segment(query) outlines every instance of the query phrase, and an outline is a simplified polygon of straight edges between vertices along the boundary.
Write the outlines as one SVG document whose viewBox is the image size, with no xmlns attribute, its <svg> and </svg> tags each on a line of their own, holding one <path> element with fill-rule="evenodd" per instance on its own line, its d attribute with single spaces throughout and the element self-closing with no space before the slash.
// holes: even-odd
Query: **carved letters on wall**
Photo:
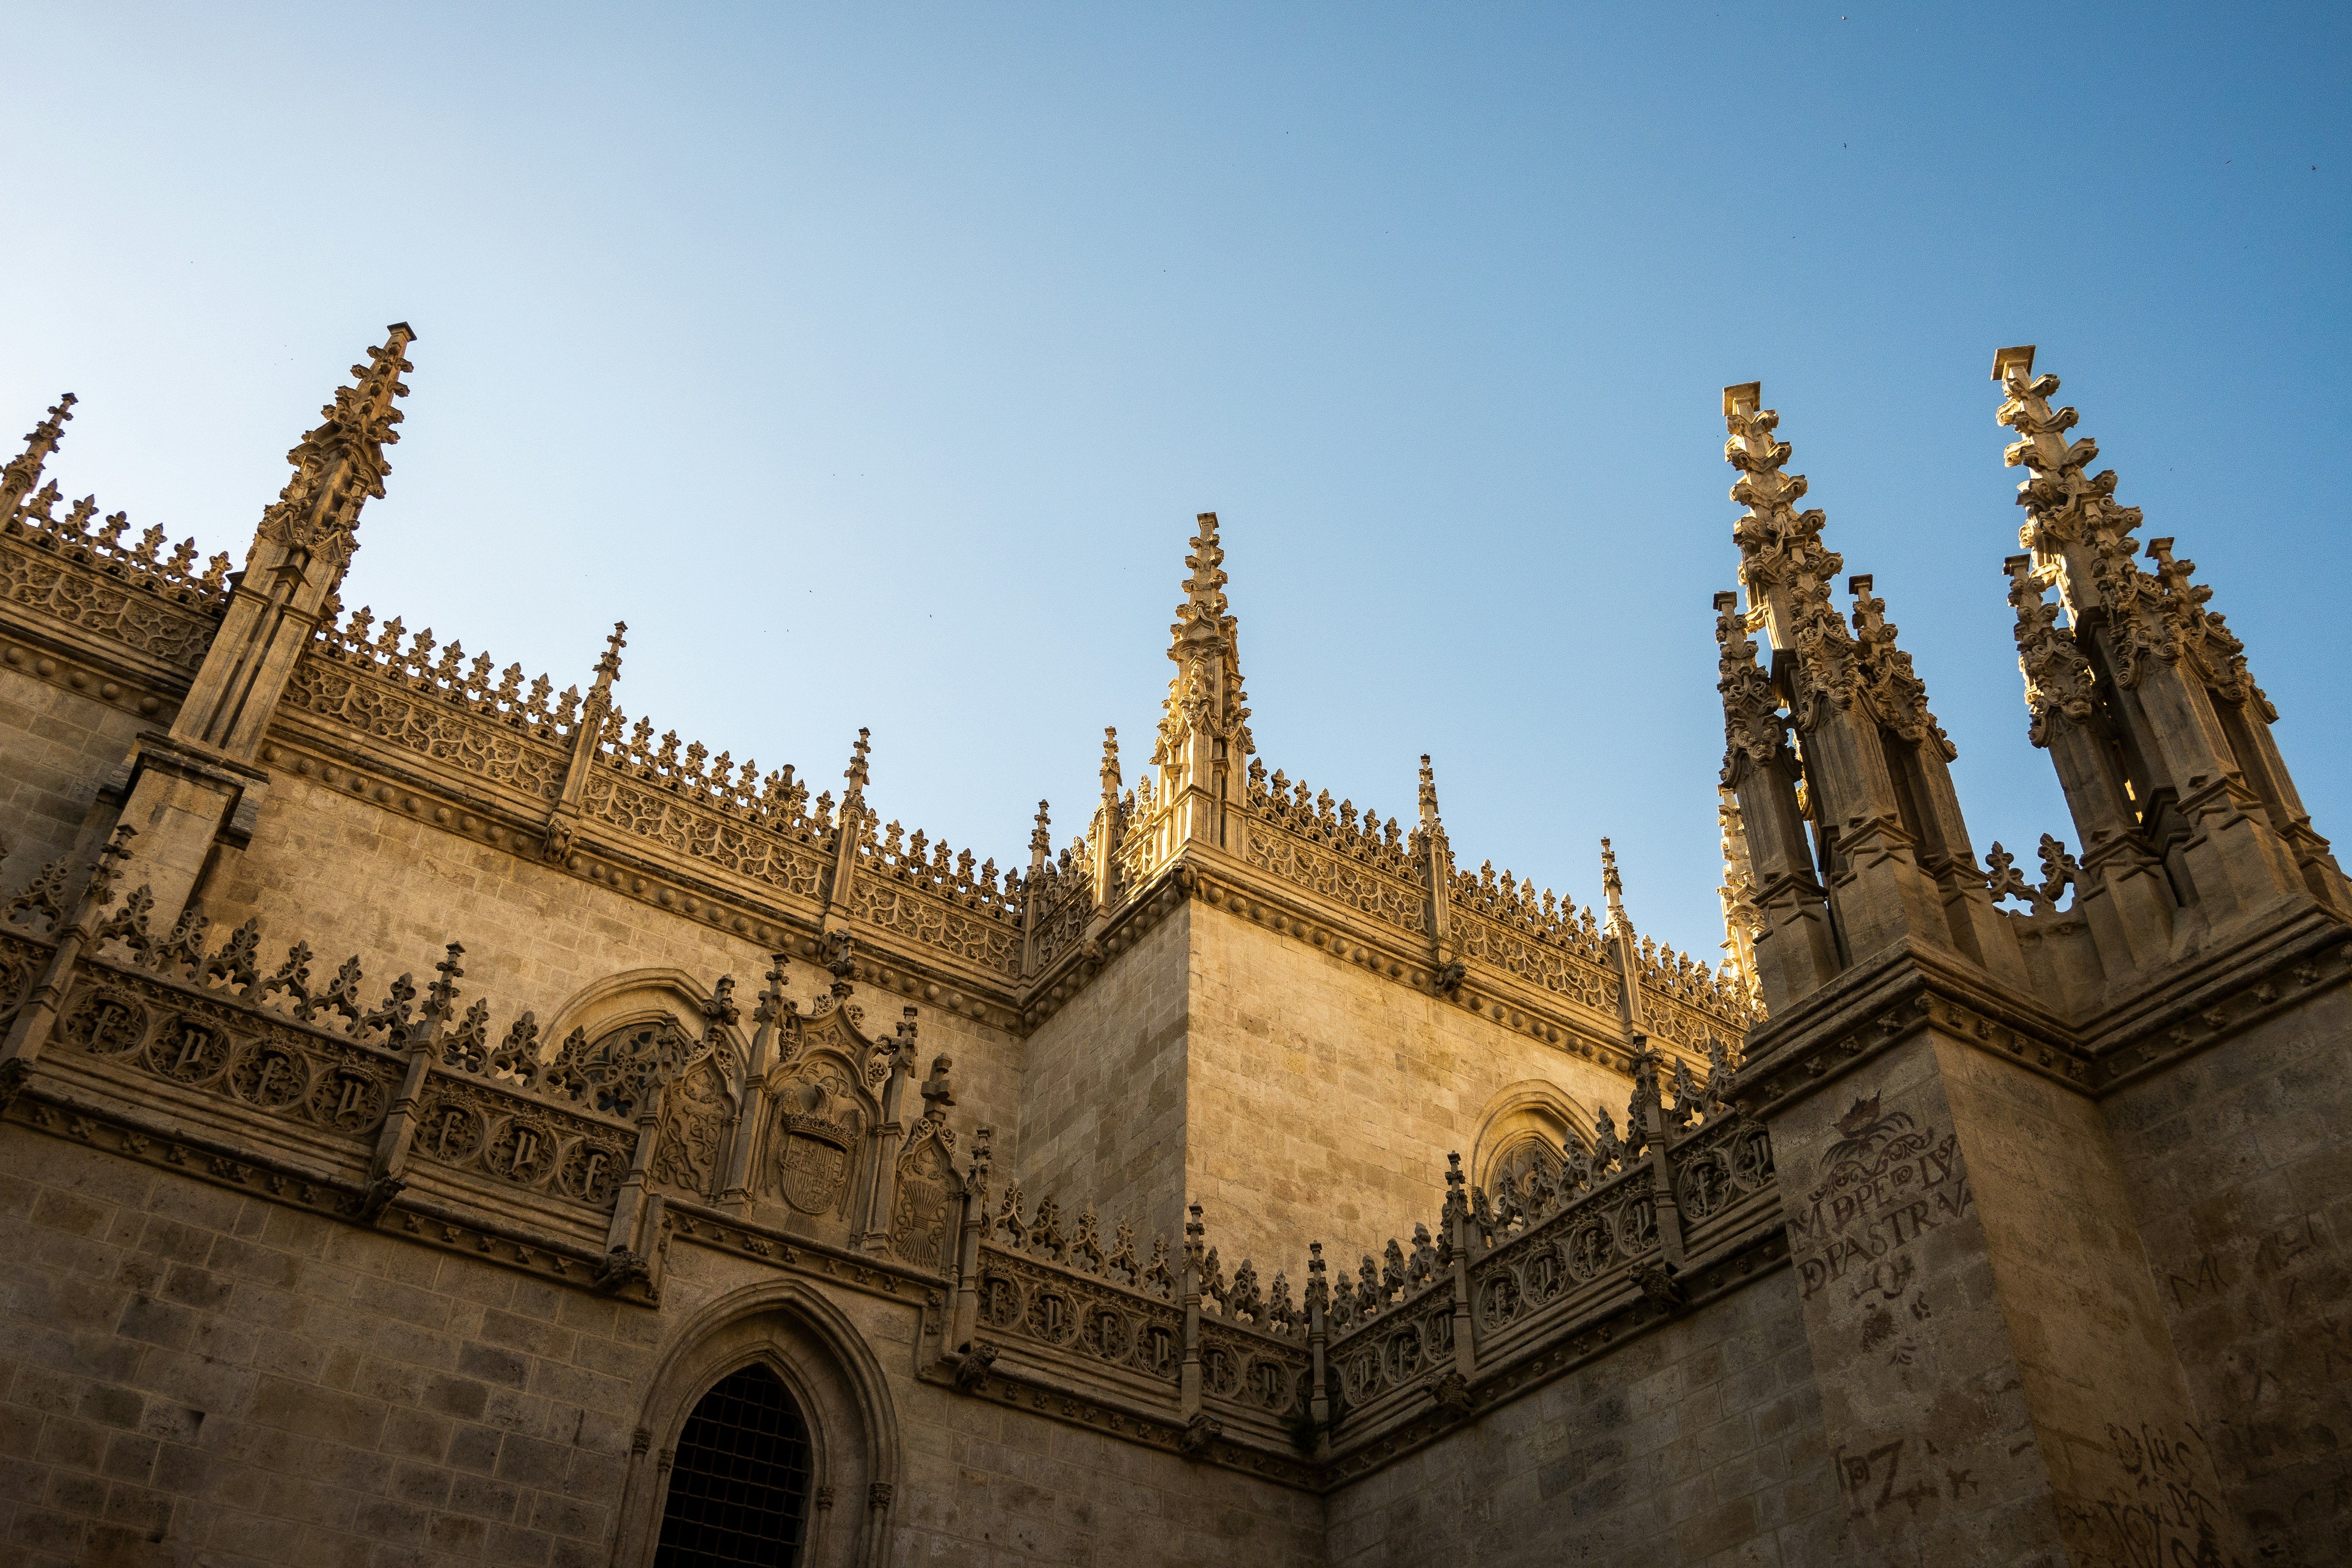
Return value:
<svg viewBox="0 0 2352 1568">
<path fill-rule="evenodd" d="M 78 568 L 35 553 L 12 542 L 0 546 L 0 599 L 45 612 L 80 629 L 110 637 L 140 652 L 193 670 L 200 664 L 216 627 L 212 616 L 174 607 L 145 595 L 135 593 Z"/>
<path fill-rule="evenodd" d="M 1202 1387 L 1203 1395 L 1265 1411 L 1278 1416 L 1306 1410 L 1311 1391 L 1311 1363 L 1297 1350 L 1205 1318 L 1201 1328 Z"/>
<path fill-rule="evenodd" d="M 400 1079 L 400 1064 L 364 1047 L 315 1039 L 292 1029 L 257 1028 L 254 1016 L 238 1009 L 173 995 L 128 979 L 78 986 L 60 1016 L 59 1037 L 95 1060 L 142 1071 L 184 1087 L 215 1094 L 236 1105 L 356 1138 L 372 1133 L 380 1123 Z"/>
<path fill-rule="evenodd" d="M 528 738 L 509 726 L 448 706 L 436 699 L 306 654 L 288 684 L 287 700 L 301 709 L 457 767 L 488 781 L 508 784 L 536 798 L 551 802 L 560 796 L 566 760 L 557 749 Z"/>
<path fill-rule="evenodd" d="M 457 1169 L 477 1170 L 526 1188 L 554 1193 L 601 1207 L 610 1203 L 631 1158 L 625 1132 L 436 1072 L 430 1077 L 419 1110 L 415 1152 Z"/>
<path fill-rule="evenodd" d="M 994 1332 L 1080 1352 L 1097 1361 L 1172 1384 L 1179 1380 L 1183 1354 L 1183 1319 L 1175 1307 L 1129 1289 L 1013 1252 L 991 1241 L 982 1244 L 979 1311 L 980 1323 Z"/>
<path fill-rule="evenodd" d="M 1790 1206 L 1788 1223 L 1802 1299 L 1860 1272 L 1890 1300 L 1915 1270 L 1907 1250 L 1921 1235 L 1964 1217 L 1973 1204 L 1957 1134 L 1919 1124 L 1908 1111 L 1883 1109 L 1879 1095 L 1856 1100 L 1836 1123 L 1838 1135 L 1820 1159 L 1821 1183 Z"/>
</svg>

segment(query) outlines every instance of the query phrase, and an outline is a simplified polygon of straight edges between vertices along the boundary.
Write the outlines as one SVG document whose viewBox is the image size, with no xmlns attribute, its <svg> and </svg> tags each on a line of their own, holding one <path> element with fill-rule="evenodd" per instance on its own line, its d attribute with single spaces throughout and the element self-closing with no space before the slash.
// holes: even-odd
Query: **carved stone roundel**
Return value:
<svg viewBox="0 0 2352 1568">
<path fill-rule="evenodd" d="M 522 1184 L 536 1184 L 547 1176 L 554 1164 L 556 1139 L 551 1131 L 538 1122 L 516 1117 L 506 1121 L 490 1142 L 485 1163 L 497 1173 Z"/>
<path fill-rule="evenodd" d="M 619 1149 L 584 1141 L 572 1143 L 563 1155 L 561 1169 L 561 1185 L 571 1195 L 593 1205 L 601 1205 L 610 1195 L 627 1162 Z"/>
<path fill-rule="evenodd" d="M 386 1105 L 383 1085 L 372 1075 L 348 1068 L 321 1075 L 311 1087 L 310 1111 L 315 1121 L 348 1133 L 362 1133 L 374 1130 L 381 1121 Z"/>
<path fill-rule="evenodd" d="M 135 1048 L 144 1037 L 148 1020 L 146 1009 L 132 999 L 111 992 L 97 992 L 83 997 L 68 1019 L 63 1031 L 67 1037 L 96 1054 L 119 1055 Z"/>
<path fill-rule="evenodd" d="M 229 1087 L 239 1099 L 264 1110 L 279 1110 L 304 1099 L 310 1086 L 310 1064 L 304 1056 L 264 1042 L 243 1051 L 227 1075 Z"/>
<path fill-rule="evenodd" d="M 169 1020 L 149 1047 L 149 1060 L 159 1075 L 184 1083 L 200 1083 L 212 1079 L 227 1065 L 232 1052 L 231 1041 L 224 1029 L 215 1025 L 181 1015 Z"/>
<path fill-rule="evenodd" d="M 1567 1260 L 1570 1270 L 1580 1281 L 1589 1281 L 1597 1277 L 1608 1264 L 1614 1241 L 1605 1218 L 1597 1217 L 1578 1227 L 1569 1240 Z"/>
</svg>

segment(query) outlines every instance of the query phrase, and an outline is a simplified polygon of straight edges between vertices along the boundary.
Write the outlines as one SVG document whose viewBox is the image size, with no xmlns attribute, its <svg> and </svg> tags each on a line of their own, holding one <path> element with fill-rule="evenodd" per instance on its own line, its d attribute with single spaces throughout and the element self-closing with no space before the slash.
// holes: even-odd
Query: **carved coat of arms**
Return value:
<svg viewBox="0 0 2352 1568">
<path fill-rule="evenodd" d="M 903 1261 L 925 1268 L 939 1268 L 949 1255 L 950 1203 L 957 1186 L 951 1165 L 935 1140 L 926 1136 L 901 1158 L 897 1168 L 897 1188 L 890 1225 L 892 1251 Z"/>
<path fill-rule="evenodd" d="M 845 1200 L 853 1152 L 862 1130 L 863 1117 L 844 1091 L 847 1086 L 812 1077 L 787 1087 L 782 1098 L 777 1170 L 778 1191 L 793 1208 L 811 1216 L 835 1211 Z"/>
</svg>

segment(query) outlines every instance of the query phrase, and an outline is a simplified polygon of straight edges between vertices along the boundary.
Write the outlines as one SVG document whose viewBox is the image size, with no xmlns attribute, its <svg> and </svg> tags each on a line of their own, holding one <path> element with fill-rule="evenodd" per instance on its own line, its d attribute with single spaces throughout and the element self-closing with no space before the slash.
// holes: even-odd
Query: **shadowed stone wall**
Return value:
<svg viewBox="0 0 2352 1568">
<path fill-rule="evenodd" d="M 2352 1314 L 2344 1307 L 2352 1274 L 2352 1082 L 2345 1045 L 2352 1036 L 2352 996 L 2343 988 L 2113 1098 L 2105 1107 L 2172 1341 L 2180 1347 L 2200 1417 L 2198 1431 L 2158 1437 L 2170 1448 L 2203 1446 L 2229 1488 L 2250 1542 L 2267 1563 L 2308 1566 L 2352 1561 L 2352 1489 L 2343 1457 L 2352 1436 Z M 2170 1460 L 2145 1434 L 2119 1427 L 2111 1436 L 2125 1459 L 2146 1466 Z"/>
<path fill-rule="evenodd" d="M 48 658 L 35 648 L 11 644 L 5 651 L 23 656 L 24 665 L 0 664 L 0 838 L 5 838 L 7 857 L 0 865 L 0 885 L 13 887 L 26 879 L 36 868 L 74 847 L 89 814 L 98 783 L 121 763 L 134 735 L 150 725 L 134 711 L 92 700 L 68 688 L 61 679 L 43 679 L 31 673 L 35 660 Z"/>
<path fill-rule="evenodd" d="M 1722 1563 L 1797 1567 L 1870 1561 L 1844 1542 L 1845 1507 L 1822 1436 L 1820 1408 L 1792 1277 L 1783 1270 L 1632 1342 L 1601 1361 L 1505 1405 L 1419 1452 L 1330 1495 L 1328 1543 L 1331 1568 L 1510 1568 L 1582 1561 L 1624 1568 Z"/>
<path fill-rule="evenodd" d="M 1382 983 L 1307 942 L 1195 902 L 1192 984 L 1186 1033 L 1185 1179 L 1190 1200 L 1203 1203 L 1229 1263 L 1253 1256 L 1267 1274 L 1276 1266 L 1297 1269 L 1308 1239 L 1321 1239 L 1344 1271 L 1394 1236 L 1410 1240 L 1414 1222 L 1436 1226 L 1448 1153 L 1472 1153 L 1484 1110 L 1503 1086 L 1532 1079 L 1551 1086 L 1576 1112 L 1580 1131 L 1601 1105 L 1622 1120 L 1626 1098 L 1621 1079 L 1598 1066 L 1499 1026 L 1447 1000 Z"/>
</svg>

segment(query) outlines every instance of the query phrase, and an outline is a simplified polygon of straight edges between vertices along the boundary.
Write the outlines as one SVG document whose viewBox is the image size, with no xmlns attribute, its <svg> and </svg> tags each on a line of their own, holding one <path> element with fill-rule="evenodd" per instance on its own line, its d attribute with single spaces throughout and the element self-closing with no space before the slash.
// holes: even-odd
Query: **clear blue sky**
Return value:
<svg viewBox="0 0 2352 1568">
<path fill-rule="evenodd" d="M 566 682 L 584 681 L 612 619 L 632 624 L 623 704 L 692 738 L 837 785 L 855 729 L 875 730 L 873 798 L 886 816 L 1012 861 L 1045 795 L 1064 837 L 1082 821 L 1105 722 L 1147 749 L 1192 514 L 1222 512 L 1261 755 L 1361 805 L 1409 810 L 1416 755 L 1433 752 L 1455 851 L 1595 900 L 1599 836 L 1618 840 L 1638 923 L 1707 955 L 1719 940 L 1713 788 L 1721 745 L 1708 595 L 1735 579 L 1718 389 L 1760 376 L 1850 570 L 1873 572 L 1951 734 L 1976 844 L 2072 836 L 2044 759 L 2029 747 L 1999 568 L 2019 521 L 1988 369 L 1997 346 L 2034 341 L 2148 522 L 2198 563 L 2283 713 L 2281 742 L 2322 831 L 2352 835 L 2352 760 L 2341 728 L 2347 345 L 2352 8 L 1895 5 L 1802 6 L 667 8 L 17 6 L 11 8 L 0 414 L 13 437 L 62 389 L 83 397 L 56 472 L 69 490 L 240 554 L 293 441 L 349 364 L 397 318 L 421 333 L 389 499 L 370 508 L 347 596 Z"/>
</svg>

